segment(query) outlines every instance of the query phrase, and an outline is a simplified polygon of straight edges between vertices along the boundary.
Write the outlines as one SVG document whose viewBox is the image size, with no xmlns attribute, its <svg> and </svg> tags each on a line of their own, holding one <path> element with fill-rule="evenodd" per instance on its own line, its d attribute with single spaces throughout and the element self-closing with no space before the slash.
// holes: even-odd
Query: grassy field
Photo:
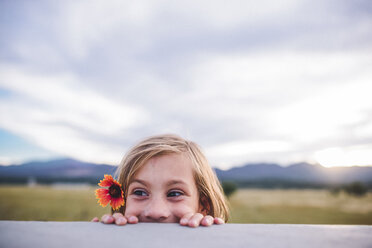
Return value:
<svg viewBox="0 0 372 248">
<path fill-rule="evenodd" d="M 44 186 L 29 187 L 23 186 L 0 186 L 0 219 L 5 220 L 29 220 L 52 221 L 87 221 L 96 216 L 101 216 L 105 213 L 109 213 L 110 211 L 109 207 L 103 208 L 97 204 L 94 192 L 95 188 L 79 188 L 75 189 L 67 188 L 55 188 Z"/>
<path fill-rule="evenodd" d="M 347 195 L 343 193 L 332 195 L 326 190 L 269 190 L 247 189 L 238 191 L 230 197 L 231 217 L 229 222 L 234 223 L 281 223 L 304 224 L 372 224 L 372 193 L 360 198 Z M 19 186 L 0 186 L 0 220 L 30 220 L 53 221 L 88 221 L 95 216 L 101 216 L 105 213 L 109 213 L 111 209 L 101 207 L 95 202 L 94 187 L 72 189 L 66 188 L 55 188 L 44 186 L 31 187 Z"/>
<path fill-rule="evenodd" d="M 335 195 L 331 194 L 328 190 L 272 190 L 249 189 L 237 191 L 230 199 L 231 211 L 231 222 L 238 223 L 279 223 L 302 224 L 372 224 L 372 192 L 363 197 L 358 197 L 352 196 L 342 193 Z"/>
</svg>

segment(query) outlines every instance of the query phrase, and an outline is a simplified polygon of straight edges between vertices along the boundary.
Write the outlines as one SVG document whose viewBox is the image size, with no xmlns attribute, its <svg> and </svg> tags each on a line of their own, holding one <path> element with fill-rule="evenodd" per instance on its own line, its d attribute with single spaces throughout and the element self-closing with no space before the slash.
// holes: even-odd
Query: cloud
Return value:
<svg viewBox="0 0 372 248">
<path fill-rule="evenodd" d="M 283 154 L 283 152 L 287 152 L 293 150 L 292 144 L 281 141 L 270 140 L 266 141 L 264 140 L 252 141 L 242 140 L 240 141 L 235 141 L 217 145 L 210 147 L 206 147 L 207 155 L 212 161 L 216 161 L 214 165 L 219 167 L 230 166 L 235 164 L 240 164 L 247 161 L 264 161 L 263 157 L 265 156 L 267 160 L 268 158 L 273 160 L 273 154 Z"/>
<path fill-rule="evenodd" d="M 322 147 L 333 146 L 341 143 L 346 146 L 354 145 L 365 141 L 355 135 L 358 131 L 360 122 L 367 128 L 370 122 L 370 111 L 372 107 L 368 95 L 372 88 L 370 81 L 372 75 L 367 68 L 371 65 L 367 55 L 356 53 L 352 54 L 332 53 L 321 54 L 307 53 L 292 53 L 262 54 L 253 54 L 229 56 L 207 56 L 206 60 L 199 64 L 195 64 L 194 92 L 198 95 L 192 102 L 198 101 L 198 109 L 196 113 L 199 117 L 218 112 L 214 117 L 218 116 L 225 121 L 225 126 L 219 126 L 221 130 L 228 129 L 230 125 L 237 129 L 238 136 L 230 136 L 231 140 L 245 139 L 253 145 L 258 138 L 263 142 L 268 139 L 277 139 L 281 142 L 291 144 L 291 153 L 284 151 L 270 151 L 270 146 L 265 150 L 258 141 L 257 148 L 261 149 L 262 153 L 252 154 L 257 149 L 235 149 L 236 154 L 230 158 L 225 154 L 231 152 L 232 148 L 228 145 L 217 152 L 211 152 L 212 156 L 218 161 L 216 153 L 221 161 L 238 164 L 249 161 L 254 162 L 268 160 L 273 160 L 285 163 L 304 160 L 314 161 L 313 153 Z M 216 127 L 216 123 L 210 124 Z M 203 137 L 202 133 L 197 137 Z"/>
<path fill-rule="evenodd" d="M 12 92 L 11 96 L 1 100 L 0 110 L 3 116 L 8 116 L 1 123 L 2 127 L 30 140 L 42 147 L 59 153 L 85 160 L 92 160 L 110 162 L 117 161 L 118 151 L 122 152 L 118 145 L 103 142 L 98 137 L 114 137 L 121 134 L 127 129 L 136 125 L 141 125 L 146 119 L 146 112 L 137 106 L 132 106 L 124 102 L 118 103 L 86 88 L 74 75 L 39 75 L 22 68 L 11 66 L 1 65 L 1 77 L 0 86 Z"/>
</svg>

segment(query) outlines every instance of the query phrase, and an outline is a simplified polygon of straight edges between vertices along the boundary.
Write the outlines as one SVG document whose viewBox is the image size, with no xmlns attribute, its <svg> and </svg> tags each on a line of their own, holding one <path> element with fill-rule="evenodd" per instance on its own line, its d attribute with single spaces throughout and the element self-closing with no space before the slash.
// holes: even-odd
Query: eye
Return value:
<svg viewBox="0 0 372 248">
<path fill-rule="evenodd" d="M 168 193 L 167 197 L 177 197 L 183 195 L 183 193 L 179 191 L 172 191 Z"/>
<path fill-rule="evenodd" d="M 135 195 L 140 196 L 147 196 L 147 193 L 143 190 L 136 190 L 132 193 Z"/>
</svg>

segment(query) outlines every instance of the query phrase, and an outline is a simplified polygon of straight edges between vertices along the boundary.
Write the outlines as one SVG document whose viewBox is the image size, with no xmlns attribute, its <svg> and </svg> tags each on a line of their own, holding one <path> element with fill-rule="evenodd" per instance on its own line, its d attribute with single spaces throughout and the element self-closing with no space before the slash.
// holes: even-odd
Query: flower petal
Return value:
<svg viewBox="0 0 372 248">
<path fill-rule="evenodd" d="M 106 195 L 106 196 L 99 198 L 98 203 L 100 203 L 100 205 L 104 207 L 109 203 L 110 203 L 111 198 L 110 195 Z"/>
<path fill-rule="evenodd" d="M 104 189 L 105 188 L 101 189 L 97 189 L 95 192 L 95 193 L 98 199 L 99 198 L 103 197 L 108 194 L 109 194 L 109 190 L 108 189 Z"/>
<path fill-rule="evenodd" d="M 118 181 L 114 180 L 113 179 L 113 184 L 115 184 L 119 186 L 121 189 L 121 185 Z"/>
<path fill-rule="evenodd" d="M 119 209 L 120 207 L 124 205 L 124 200 L 121 196 L 121 198 L 112 198 L 110 203 L 111 207 L 115 210 Z"/>
<path fill-rule="evenodd" d="M 103 187 L 107 187 L 111 186 L 114 182 L 114 180 L 112 176 L 110 175 L 106 175 L 108 174 L 104 175 L 104 179 L 99 181 L 101 182 L 97 184 L 100 186 Z"/>
</svg>

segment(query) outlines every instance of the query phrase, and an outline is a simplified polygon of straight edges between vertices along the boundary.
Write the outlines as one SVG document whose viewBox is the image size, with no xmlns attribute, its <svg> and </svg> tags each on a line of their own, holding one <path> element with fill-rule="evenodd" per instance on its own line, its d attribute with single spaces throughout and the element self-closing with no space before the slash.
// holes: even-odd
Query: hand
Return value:
<svg viewBox="0 0 372 248">
<path fill-rule="evenodd" d="M 138 223 L 138 218 L 135 216 L 124 217 L 123 214 L 119 213 L 115 213 L 112 215 L 106 214 L 102 216 L 101 221 L 102 223 L 107 224 L 111 224 L 115 223 L 117 225 L 124 225 L 128 223 L 130 224 L 134 224 Z M 95 217 L 90 221 L 95 222 L 99 222 L 99 218 Z"/>
<path fill-rule="evenodd" d="M 205 226 L 209 226 L 213 224 L 223 224 L 224 222 L 225 221 L 220 218 L 216 217 L 215 218 L 209 215 L 203 216 L 202 214 L 198 213 L 190 213 L 183 216 L 180 221 L 180 224 L 184 226 L 197 227 L 200 225 Z"/>
</svg>

